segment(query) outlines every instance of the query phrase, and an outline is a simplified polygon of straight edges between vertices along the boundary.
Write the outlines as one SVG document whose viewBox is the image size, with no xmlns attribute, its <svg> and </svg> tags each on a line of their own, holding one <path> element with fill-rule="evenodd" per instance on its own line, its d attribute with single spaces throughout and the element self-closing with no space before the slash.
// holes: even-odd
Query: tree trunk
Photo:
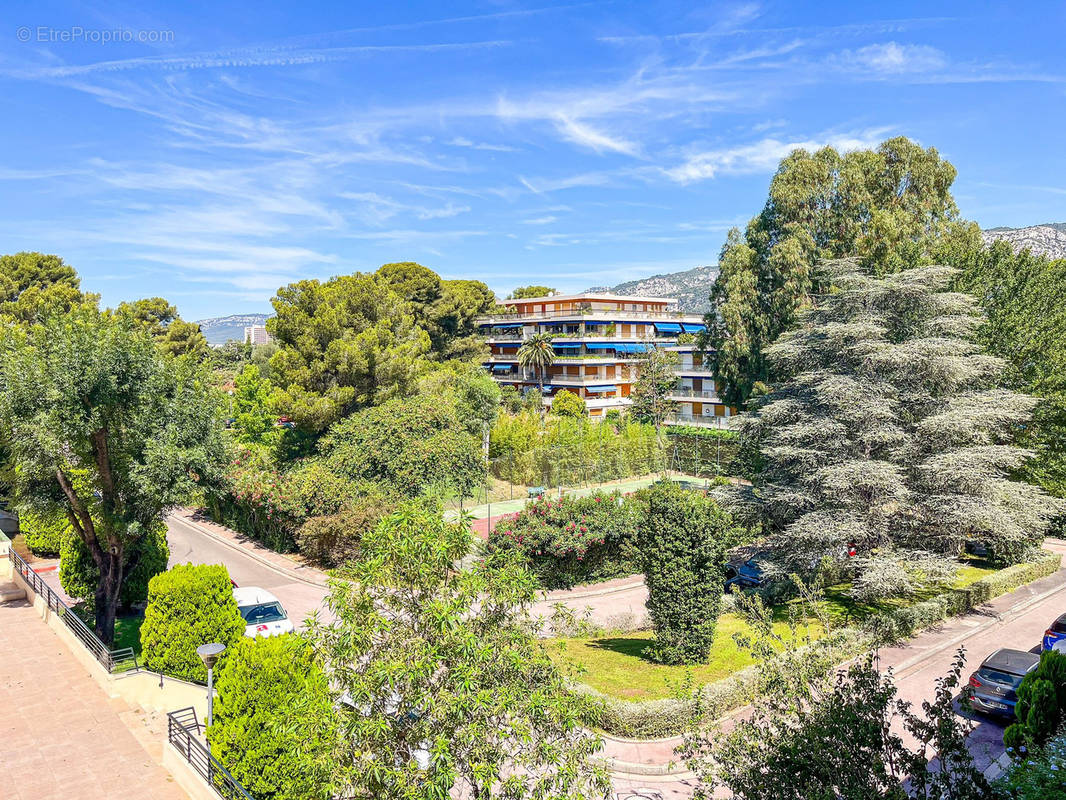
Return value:
<svg viewBox="0 0 1066 800">
<path fill-rule="evenodd" d="M 95 591 L 95 632 L 102 642 L 109 646 L 113 645 L 115 623 L 122 582 L 122 553 L 105 552 L 103 562 L 100 566 L 100 578 Z"/>
</svg>

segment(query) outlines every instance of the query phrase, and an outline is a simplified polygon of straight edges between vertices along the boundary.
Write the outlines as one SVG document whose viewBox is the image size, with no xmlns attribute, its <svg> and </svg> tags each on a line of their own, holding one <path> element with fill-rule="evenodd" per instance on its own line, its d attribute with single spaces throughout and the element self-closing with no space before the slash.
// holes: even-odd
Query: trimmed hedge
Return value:
<svg viewBox="0 0 1066 800">
<path fill-rule="evenodd" d="M 206 681 L 206 670 L 195 649 L 205 643 L 219 642 L 227 646 L 227 651 L 242 638 L 246 626 L 234 599 L 228 571 L 221 565 L 186 565 L 177 566 L 149 580 L 148 603 L 140 632 L 144 666 L 150 671 L 163 673 L 179 678 L 202 682 Z"/>
<path fill-rule="evenodd" d="M 46 514 L 27 507 L 19 511 L 19 531 L 23 536 L 26 545 L 35 556 L 54 557 L 59 556 L 61 551 L 63 535 L 71 526 L 65 514 L 59 513 Z"/>
<path fill-rule="evenodd" d="M 962 589 L 954 589 L 912 606 L 880 614 L 867 620 L 863 628 L 843 628 L 830 634 L 832 652 L 842 661 L 871 647 L 884 636 L 906 637 L 925 627 L 953 616 L 965 613 L 986 602 L 1030 582 L 1052 574 L 1060 568 L 1062 555 L 1042 549 L 1031 561 L 1009 567 L 987 576 Z M 757 666 L 749 666 L 724 679 L 707 684 L 700 689 L 699 704 L 691 699 L 663 699 L 647 701 L 628 701 L 608 696 L 585 684 L 574 687 L 576 692 L 595 697 L 602 702 L 598 728 L 609 734 L 626 738 L 649 739 L 680 735 L 696 722 L 709 719 L 749 702 L 755 689 L 758 673 Z"/>
</svg>

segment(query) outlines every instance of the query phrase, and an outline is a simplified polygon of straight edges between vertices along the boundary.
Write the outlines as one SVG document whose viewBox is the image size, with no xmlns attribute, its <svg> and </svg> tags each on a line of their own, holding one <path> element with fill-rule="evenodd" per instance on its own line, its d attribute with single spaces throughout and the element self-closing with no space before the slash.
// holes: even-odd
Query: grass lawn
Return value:
<svg viewBox="0 0 1066 800">
<path fill-rule="evenodd" d="M 693 687 L 719 680 L 753 663 L 752 656 L 735 642 L 733 634 L 750 632 L 750 628 L 740 615 L 728 612 L 719 618 L 711 654 L 706 663 L 690 667 L 657 665 L 641 655 L 653 638 L 653 633 L 644 631 L 590 638 L 569 638 L 553 640 L 548 647 L 556 660 L 577 666 L 583 672 L 579 679 L 606 694 L 624 699 L 639 700 L 666 698 L 685 690 L 690 671 Z M 826 589 L 823 608 L 829 617 L 841 625 L 859 621 L 874 612 L 919 601 L 934 593 L 907 600 L 893 600 L 875 604 L 859 604 L 847 596 L 848 584 L 843 584 Z M 968 564 L 960 570 L 954 587 L 962 588 L 993 572 L 990 568 Z M 789 636 L 788 603 L 775 610 L 774 631 L 785 637 Z M 797 631 L 801 637 L 808 634 L 816 638 L 823 632 L 817 621 L 809 620 Z"/>
<path fill-rule="evenodd" d="M 130 646 L 139 658 L 141 652 L 140 633 L 141 625 L 144 619 L 143 615 L 138 615 L 116 618 L 115 625 L 115 638 L 112 649 L 118 649 Z"/>
</svg>

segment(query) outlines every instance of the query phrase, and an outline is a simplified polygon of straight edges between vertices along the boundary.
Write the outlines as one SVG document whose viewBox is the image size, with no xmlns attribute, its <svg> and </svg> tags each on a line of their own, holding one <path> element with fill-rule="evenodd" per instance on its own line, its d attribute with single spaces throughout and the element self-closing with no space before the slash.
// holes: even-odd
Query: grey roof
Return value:
<svg viewBox="0 0 1066 800">
<path fill-rule="evenodd" d="M 1015 675 L 1024 675 L 1040 661 L 1040 656 L 1030 652 L 1006 648 L 1002 648 L 994 652 L 983 661 L 981 666 L 995 669 Z"/>
</svg>

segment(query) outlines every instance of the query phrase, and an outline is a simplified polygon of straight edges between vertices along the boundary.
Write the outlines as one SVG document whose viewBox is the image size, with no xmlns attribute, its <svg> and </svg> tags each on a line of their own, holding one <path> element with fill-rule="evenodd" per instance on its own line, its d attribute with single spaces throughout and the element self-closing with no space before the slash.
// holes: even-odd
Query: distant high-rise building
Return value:
<svg viewBox="0 0 1066 800">
<path fill-rule="evenodd" d="M 244 341 L 253 345 L 257 345 L 266 344 L 273 340 L 263 325 L 253 325 L 244 327 Z"/>
</svg>

